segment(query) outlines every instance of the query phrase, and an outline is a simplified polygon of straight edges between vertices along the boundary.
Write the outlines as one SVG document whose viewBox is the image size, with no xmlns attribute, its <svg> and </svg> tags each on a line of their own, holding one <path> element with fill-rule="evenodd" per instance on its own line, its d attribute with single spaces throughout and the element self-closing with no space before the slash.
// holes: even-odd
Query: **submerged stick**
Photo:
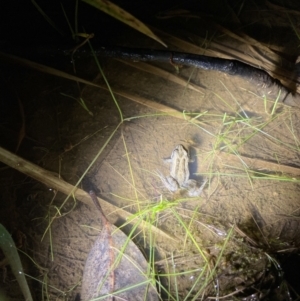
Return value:
<svg viewBox="0 0 300 301">
<path fill-rule="evenodd" d="M 179 66 L 192 66 L 201 69 L 219 71 L 232 76 L 238 76 L 245 79 L 256 86 L 261 90 L 261 94 L 264 95 L 271 94 L 275 96 L 280 95 L 280 101 L 285 102 L 290 105 L 300 106 L 299 102 L 300 96 L 291 94 L 292 92 L 279 81 L 268 74 L 265 70 L 254 67 L 238 60 L 221 58 L 189 53 L 166 50 L 158 50 L 138 48 L 134 48 L 114 46 L 108 47 L 101 47 L 95 50 L 95 55 L 115 58 L 137 62 L 159 62 L 168 63 Z M 89 53 L 86 51 L 81 49 L 80 55 Z"/>
</svg>

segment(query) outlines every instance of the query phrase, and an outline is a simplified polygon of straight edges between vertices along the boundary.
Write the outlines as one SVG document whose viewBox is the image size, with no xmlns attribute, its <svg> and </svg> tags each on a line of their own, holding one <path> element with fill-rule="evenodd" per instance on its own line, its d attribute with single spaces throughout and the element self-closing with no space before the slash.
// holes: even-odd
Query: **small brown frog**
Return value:
<svg viewBox="0 0 300 301">
<path fill-rule="evenodd" d="M 164 161 L 170 162 L 170 175 L 166 177 L 160 174 L 160 177 L 165 186 L 172 192 L 176 192 L 180 189 L 185 189 L 190 197 L 195 197 L 201 194 L 204 187 L 207 182 L 207 179 L 199 186 L 196 180 L 189 179 L 190 175 L 188 164 L 189 161 L 188 152 L 180 143 L 173 150 L 170 158 Z"/>
</svg>

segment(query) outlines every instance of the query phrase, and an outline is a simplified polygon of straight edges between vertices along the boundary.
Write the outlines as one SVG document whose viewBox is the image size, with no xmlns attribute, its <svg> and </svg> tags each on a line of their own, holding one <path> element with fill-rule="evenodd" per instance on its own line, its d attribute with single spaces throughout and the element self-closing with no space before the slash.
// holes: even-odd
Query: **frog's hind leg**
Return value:
<svg viewBox="0 0 300 301">
<path fill-rule="evenodd" d="M 196 197 L 201 195 L 204 188 L 208 180 L 207 177 L 202 183 L 199 188 L 198 183 L 198 182 L 194 180 L 190 179 L 184 187 L 188 191 L 188 195 L 191 197 Z"/>
<path fill-rule="evenodd" d="M 178 190 L 179 189 L 179 185 L 178 183 L 173 177 L 169 176 L 165 177 L 159 170 L 158 172 L 159 176 L 164 185 L 170 192 L 174 192 Z"/>
</svg>

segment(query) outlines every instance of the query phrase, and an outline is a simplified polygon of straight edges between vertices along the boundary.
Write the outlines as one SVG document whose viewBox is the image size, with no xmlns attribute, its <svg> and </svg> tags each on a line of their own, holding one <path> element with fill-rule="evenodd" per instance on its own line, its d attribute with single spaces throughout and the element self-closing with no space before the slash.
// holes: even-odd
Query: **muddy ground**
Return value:
<svg viewBox="0 0 300 301">
<path fill-rule="evenodd" d="M 296 300 L 295 273 L 290 273 L 289 266 L 298 267 L 298 253 L 300 240 L 299 223 L 299 177 L 300 173 L 299 140 L 300 109 L 276 102 L 275 96 L 264 95 L 246 80 L 219 72 L 179 66 L 179 72 L 170 64 L 152 64 L 167 72 L 167 78 L 160 75 L 157 69 L 151 73 L 148 66 L 141 70 L 137 63 L 130 64 L 107 58 L 99 58 L 103 72 L 115 96 L 117 104 L 106 89 L 78 83 L 2 62 L 1 71 L 1 146 L 57 175 L 70 184 L 76 185 L 84 173 L 85 181 L 78 186 L 85 190 L 92 189 L 104 200 L 133 214 L 139 213 L 141 218 L 162 230 L 169 238 L 156 236 L 153 241 L 149 240 L 151 230 L 143 227 L 133 240 L 149 262 L 149 251 L 155 249 L 153 261 L 157 281 L 167 289 L 160 291 L 163 300 L 222 300 L 284 300 Z M 0 169 L 1 187 L 1 222 L 12 234 L 21 253 L 22 261 L 35 299 L 72 300 L 80 293 L 83 268 L 89 252 L 103 225 L 101 217 L 91 200 L 89 205 L 70 198 L 64 206 L 60 207 L 67 196 L 2 164 Z M 158 9 L 151 19 L 153 25 L 165 33 L 156 31 L 170 49 L 240 60 L 267 71 L 297 93 L 299 81 L 296 66 L 300 42 L 295 31 L 300 32 L 299 21 L 300 6 L 296 1 L 282 4 L 273 2 L 222 3 L 215 7 L 212 0 L 199 10 L 190 8 L 191 3 L 174 5 L 162 11 Z M 168 176 L 169 166 L 163 159 L 168 158 L 177 144 L 185 145 L 193 161 L 189 165 L 191 177 L 199 183 L 209 179 L 201 196 L 189 199 L 184 192 L 172 194 L 162 183 L 158 172 Z M 106 28 L 118 28 L 118 34 L 110 36 L 109 43 L 127 46 L 156 48 L 163 49 L 161 45 L 112 19 L 106 20 Z M 75 60 L 77 76 L 104 87 L 105 82 L 92 57 Z M 4 288 L 12 300 L 22 299 L 12 273 L 4 264 L 1 271 Z M 205 261 L 199 250 L 204 253 L 210 269 L 216 271 L 199 296 L 199 291 L 207 276 L 200 273 Z M 54 67 L 72 74 L 73 67 L 68 60 Z M 111 212 L 105 212 L 108 219 L 119 227 L 123 220 L 111 217 Z M 160 211 L 156 205 L 168 202 L 169 206 Z M 23 140 L 19 135 L 22 125 L 26 131 Z M 177 116 L 168 112 L 168 108 L 178 110 Z M 88 109 L 78 103 L 80 97 Z M 181 85 L 173 79 L 183 78 Z M 131 227 L 124 230 L 128 236 Z"/>
</svg>

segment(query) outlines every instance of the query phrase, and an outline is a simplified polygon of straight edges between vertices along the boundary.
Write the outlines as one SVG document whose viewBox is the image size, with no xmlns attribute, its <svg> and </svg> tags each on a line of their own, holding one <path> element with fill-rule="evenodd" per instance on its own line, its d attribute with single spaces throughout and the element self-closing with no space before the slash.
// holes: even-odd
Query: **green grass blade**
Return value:
<svg viewBox="0 0 300 301">
<path fill-rule="evenodd" d="M 63 33 L 55 24 L 46 14 L 43 10 L 37 3 L 35 0 L 31 0 L 32 3 L 43 17 L 51 26 L 52 27 L 57 31 L 63 36 Z"/>
<path fill-rule="evenodd" d="M 107 0 L 83 0 L 83 1 L 108 14 L 114 18 L 141 32 L 146 35 L 160 43 L 166 47 L 168 46 L 160 39 L 144 24 L 132 15 L 127 12 L 113 3 Z"/>
<path fill-rule="evenodd" d="M 4 254 L 10 265 L 11 269 L 17 280 L 23 294 L 24 298 L 28 301 L 32 301 L 33 300 L 26 280 L 21 262 L 17 249 L 13 240 L 11 236 L 2 224 L 0 224 L 0 246 Z"/>
</svg>

